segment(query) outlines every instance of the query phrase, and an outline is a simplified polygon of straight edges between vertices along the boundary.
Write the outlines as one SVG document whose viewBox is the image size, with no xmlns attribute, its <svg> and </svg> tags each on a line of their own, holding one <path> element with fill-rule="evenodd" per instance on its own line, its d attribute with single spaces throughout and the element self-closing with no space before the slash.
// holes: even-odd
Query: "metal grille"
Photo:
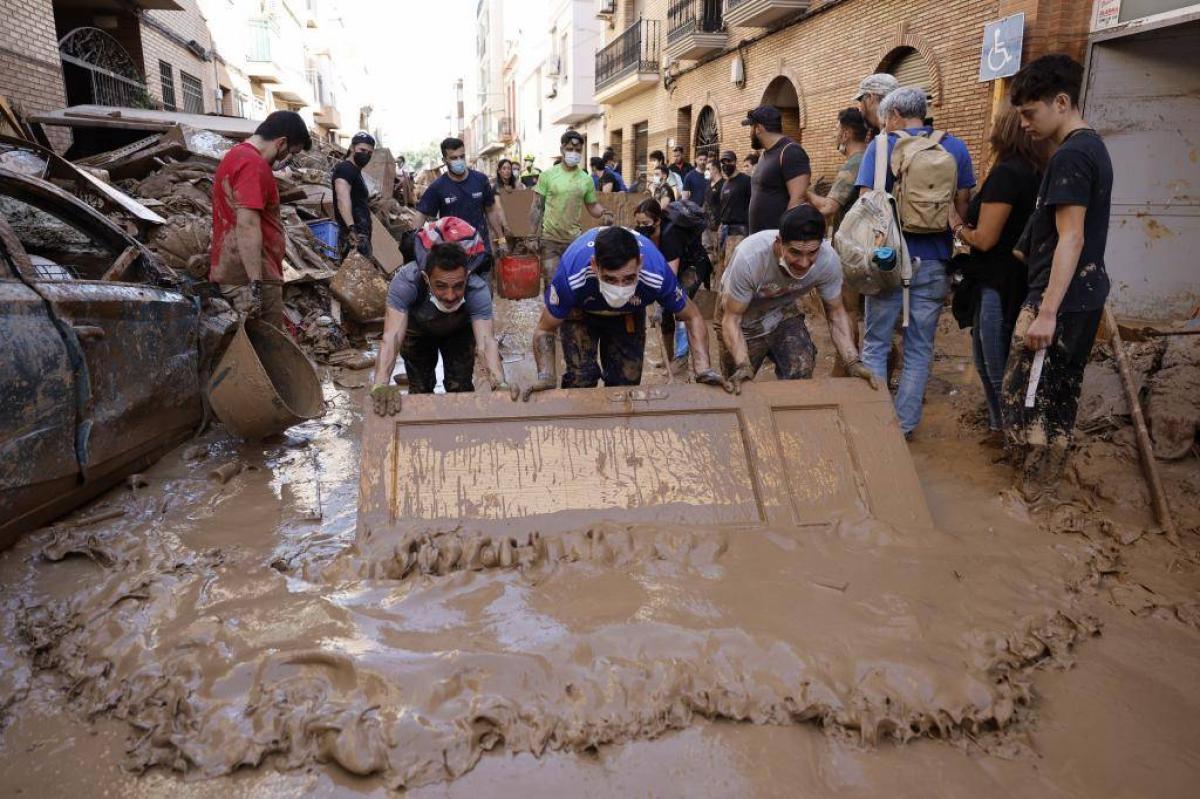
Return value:
<svg viewBox="0 0 1200 799">
<path fill-rule="evenodd" d="M 183 110 L 189 113 L 204 114 L 203 85 L 199 79 L 181 70 L 180 77 L 183 99 Z"/>
<path fill-rule="evenodd" d="M 630 74 L 657 72 L 660 58 L 660 21 L 640 19 L 596 54 L 595 88 L 600 89 Z"/>
<path fill-rule="evenodd" d="M 721 0 L 672 0 L 668 10 L 668 42 L 673 42 L 680 37 L 693 33 L 712 33 L 724 30 Z"/>
<path fill-rule="evenodd" d="M 160 60 L 159 65 L 162 90 L 162 100 L 165 109 L 169 111 L 176 111 L 176 100 L 172 66 L 167 62 Z"/>
<path fill-rule="evenodd" d="M 64 64 L 85 70 L 90 84 L 90 103 L 129 107 L 147 107 L 151 105 L 142 74 L 131 57 L 113 37 L 98 28 L 84 27 L 72 30 L 59 41 L 60 57 Z"/>
<path fill-rule="evenodd" d="M 633 135 L 633 168 L 635 172 L 634 179 L 641 184 L 645 179 L 645 171 L 647 167 L 649 138 L 648 133 L 648 122 L 641 122 L 634 126 Z"/>
<path fill-rule="evenodd" d="M 697 124 L 695 144 L 695 153 L 705 149 L 716 149 L 719 142 L 719 133 L 716 115 L 712 107 L 706 105 L 701 111 Z"/>
</svg>

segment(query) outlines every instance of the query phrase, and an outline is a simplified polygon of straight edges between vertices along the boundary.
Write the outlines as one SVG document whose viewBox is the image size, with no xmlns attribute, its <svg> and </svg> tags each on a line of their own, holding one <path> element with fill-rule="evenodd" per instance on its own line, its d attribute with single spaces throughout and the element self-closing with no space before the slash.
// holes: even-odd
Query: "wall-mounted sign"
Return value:
<svg viewBox="0 0 1200 799">
<path fill-rule="evenodd" d="M 1024 13 L 1020 13 L 989 23 L 985 27 L 980 63 L 979 80 L 984 82 L 1012 76 L 1020 69 L 1025 18 Z"/>
<path fill-rule="evenodd" d="M 1093 10 L 1092 30 L 1096 31 L 1114 27 L 1118 24 L 1121 7 L 1121 0 L 1095 0 Z"/>
</svg>

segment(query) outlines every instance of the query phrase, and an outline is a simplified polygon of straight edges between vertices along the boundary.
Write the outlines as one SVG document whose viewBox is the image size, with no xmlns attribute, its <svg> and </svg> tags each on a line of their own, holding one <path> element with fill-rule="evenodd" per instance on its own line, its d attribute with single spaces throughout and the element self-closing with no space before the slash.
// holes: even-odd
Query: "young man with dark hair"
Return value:
<svg viewBox="0 0 1200 799">
<path fill-rule="evenodd" d="M 487 281 L 478 274 L 467 272 L 468 256 L 457 243 L 440 243 L 430 249 L 423 268 L 413 261 L 397 270 L 389 285 L 385 323 L 371 394 L 374 412 L 381 415 L 392 415 L 400 411 L 401 389 L 390 380 L 398 353 L 404 360 L 410 394 L 433 393 L 436 382 L 435 370 L 440 354 L 443 364 L 445 390 L 450 393 L 474 391 L 473 375 L 477 352 L 484 365 L 492 390 L 507 390 L 494 332 L 492 299 Z"/>
<path fill-rule="evenodd" d="M 580 167 L 583 157 L 584 141 L 581 133 L 569 129 L 560 138 L 561 162 L 542 172 L 535 188 L 536 196 L 531 212 L 531 224 L 535 238 L 539 242 L 543 272 L 547 284 L 552 279 L 561 256 L 581 232 L 580 219 L 585 208 L 593 218 L 611 220 L 611 215 L 598 200 L 596 187 L 588 173 Z"/>
<path fill-rule="evenodd" d="M 371 241 L 372 217 L 369 205 L 369 194 L 361 172 L 370 161 L 376 144 L 374 137 L 364 130 L 353 135 L 347 157 L 334 167 L 331 177 L 335 199 L 335 208 L 339 231 L 340 254 L 344 258 L 352 247 L 365 256 L 371 256 Z"/>
<path fill-rule="evenodd" d="M 703 207 L 705 203 L 710 185 L 706 173 L 708 166 L 708 151 L 701 150 L 696 153 L 696 160 L 694 168 L 684 173 L 682 198 L 689 200 Z"/>
<path fill-rule="evenodd" d="M 670 169 L 682 178 L 693 170 L 693 166 L 685 160 L 685 155 L 684 148 L 680 145 L 675 145 L 672 149 L 672 160 L 670 165 Z"/>
<path fill-rule="evenodd" d="M 715 324 L 721 329 L 720 348 L 722 370 L 737 393 L 743 381 L 752 380 L 766 357 L 774 363 L 778 380 L 810 379 L 817 354 L 798 303 L 814 287 L 821 297 L 834 346 L 847 367 L 847 373 L 878 387 L 877 377 L 860 361 L 850 327 L 850 321 L 841 300 L 842 277 L 840 260 L 830 244 L 824 240 L 826 225 L 823 215 L 810 205 L 801 205 L 784 213 L 778 230 L 759 231 L 742 241 L 724 273 Z"/>
<path fill-rule="evenodd" d="M 281 168 L 288 158 L 312 146 L 311 137 L 302 118 L 292 111 L 275 111 L 264 120 L 249 139 L 232 147 L 222 158 L 213 178 L 212 240 L 209 278 L 236 311 L 250 317 L 258 317 L 279 328 L 283 328 L 282 271 L 285 243 L 278 191 L 272 169 L 277 165 Z"/>
<path fill-rule="evenodd" d="M 749 228 L 751 235 L 760 231 L 778 229 L 782 215 L 787 210 L 806 202 L 811 175 L 810 162 L 806 150 L 783 133 L 781 113 L 774 106 L 763 105 L 749 112 L 741 124 L 751 127 L 751 149 L 763 151 L 752 175 L 752 190 L 749 218 Z"/>
<path fill-rule="evenodd" d="M 625 185 L 621 179 L 606 163 L 602 157 L 591 157 L 589 163 L 594 184 L 597 190 L 602 193 L 622 192 L 626 191 Z"/>
<path fill-rule="evenodd" d="M 683 291 L 658 249 L 645 237 L 621 227 L 601 227 L 585 232 L 567 248 L 544 295 L 545 306 L 532 339 L 539 380 L 521 392 L 526 401 L 533 392 L 556 388 L 555 331 L 560 335 L 566 367 L 562 379 L 562 388 L 595 387 L 602 377 L 606 387 L 640 384 L 645 346 L 646 307 L 653 301 L 685 323 L 697 382 L 723 386 L 722 378 L 709 366 L 708 338 L 701 312 Z"/>
<path fill-rule="evenodd" d="M 482 234 L 487 255 L 476 271 L 486 275 L 491 268 L 495 255 L 506 255 L 508 230 L 501 205 L 496 200 L 489 178 L 481 172 L 468 168 L 465 156 L 465 145 L 461 139 L 449 137 L 441 142 L 440 149 L 447 171 L 432 182 L 422 195 L 416 207 L 417 213 L 414 225 L 418 230 L 427 220 L 453 216 L 464 220 Z"/>
<path fill-rule="evenodd" d="M 860 109 L 850 107 L 839 112 L 836 145 L 839 152 L 846 156 L 846 160 L 837 172 L 834 182 L 826 196 L 821 196 L 809 190 L 808 201 L 832 221 L 831 228 L 834 233 L 858 196 L 858 190 L 855 184 L 867 145 L 868 128 Z"/>
<path fill-rule="evenodd" d="M 675 198 L 681 197 L 683 190 L 682 176 L 675 172 L 667 162 L 664 153 L 658 149 L 648 154 L 648 166 L 647 177 L 652 180 L 660 166 L 666 168 L 666 183 L 670 187 Z"/>
<path fill-rule="evenodd" d="M 1112 163 L 1101 136 L 1083 119 L 1079 105 L 1083 66 L 1064 54 L 1042 56 L 1020 70 L 1011 83 L 1011 101 L 1021 115 L 1022 126 L 1035 141 L 1051 141 L 1057 148 L 1046 169 L 1027 229 L 1028 241 L 1017 243 L 1028 268 L 1029 292 L 1015 327 L 1003 384 L 1002 413 L 1010 452 L 1021 461 L 1027 494 L 1035 495 L 1061 477 L 1069 453 L 1083 375 L 1110 288 L 1104 260 L 1109 221 L 1113 176 Z M 1026 408 L 1026 398 L 1037 354 L 1044 353 L 1032 408 Z"/>
<path fill-rule="evenodd" d="M 721 153 L 719 160 L 721 176 L 711 190 L 708 203 L 718 223 L 717 261 L 714 272 L 713 285 L 718 288 L 725 268 L 731 261 L 736 247 L 748 234 L 749 207 L 751 192 L 751 177 L 739 171 L 736 153 L 727 149 Z"/>
</svg>

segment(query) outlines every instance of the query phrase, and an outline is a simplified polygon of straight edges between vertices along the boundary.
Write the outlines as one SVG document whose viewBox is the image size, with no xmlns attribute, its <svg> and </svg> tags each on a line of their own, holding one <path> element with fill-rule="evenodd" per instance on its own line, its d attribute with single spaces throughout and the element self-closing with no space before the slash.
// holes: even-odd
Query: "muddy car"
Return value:
<svg viewBox="0 0 1200 799">
<path fill-rule="evenodd" d="M 45 180 L 0 167 L 0 363 L 0 549 L 10 545 L 22 532 L 44 523 L 100 493 L 149 464 L 190 435 L 202 421 L 198 301 L 168 286 L 152 253 L 98 211 Z"/>
</svg>

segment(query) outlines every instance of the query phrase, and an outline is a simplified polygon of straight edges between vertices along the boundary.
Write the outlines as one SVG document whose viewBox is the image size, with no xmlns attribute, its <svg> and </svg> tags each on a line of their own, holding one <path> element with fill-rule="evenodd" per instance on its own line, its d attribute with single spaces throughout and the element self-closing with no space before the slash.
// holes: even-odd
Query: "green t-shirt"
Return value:
<svg viewBox="0 0 1200 799">
<path fill-rule="evenodd" d="M 585 205 L 597 202 L 595 185 L 589 173 L 580 168 L 568 171 L 559 163 L 542 172 L 535 188 L 536 193 L 546 199 L 542 225 L 542 237 L 551 241 L 570 242 L 575 240 L 582 232 L 580 221 Z"/>
</svg>

